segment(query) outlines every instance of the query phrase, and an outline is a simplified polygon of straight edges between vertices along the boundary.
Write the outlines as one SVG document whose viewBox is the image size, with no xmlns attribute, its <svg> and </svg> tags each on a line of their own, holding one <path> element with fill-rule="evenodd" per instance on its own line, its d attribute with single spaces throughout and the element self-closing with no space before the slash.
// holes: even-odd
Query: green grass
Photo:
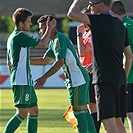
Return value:
<svg viewBox="0 0 133 133">
<path fill-rule="evenodd" d="M 65 89 L 42 89 L 36 91 L 38 96 L 39 108 L 39 119 L 38 124 L 39 122 L 38 129 L 38 133 L 75 133 L 73 129 L 72 128 L 71 124 L 68 123 L 62 116 L 69 105 L 69 103 L 67 97 L 67 90 Z M 14 114 L 15 113 L 15 109 L 13 106 L 13 95 L 11 89 L 0 89 L 0 133 L 2 133 L 7 122 Z M 22 124 L 20 126 L 16 131 L 15 133 L 26 133 L 25 124 L 26 126 L 26 120 L 24 120 Z M 129 131 L 127 127 L 127 120 L 125 123 L 125 126 L 127 130 L 128 133 Z M 103 133 L 104 133 L 104 131 L 101 126 L 101 128 L 100 132 Z"/>
</svg>

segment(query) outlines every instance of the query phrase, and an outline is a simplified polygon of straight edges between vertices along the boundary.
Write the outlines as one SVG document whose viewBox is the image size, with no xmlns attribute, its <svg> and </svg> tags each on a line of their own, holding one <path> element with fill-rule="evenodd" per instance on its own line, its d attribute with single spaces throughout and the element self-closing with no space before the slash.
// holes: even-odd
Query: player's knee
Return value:
<svg viewBox="0 0 133 133">
<path fill-rule="evenodd" d="M 38 115 L 39 113 L 38 107 L 36 106 L 37 107 L 33 107 L 29 109 L 29 115 Z"/>
<path fill-rule="evenodd" d="M 91 102 L 88 106 L 90 113 L 93 113 L 97 112 L 96 105 L 96 103 Z"/>
<path fill-rule="evenodd" d="M 28 113 L 28 109 L 26 108 L 17 108 L 16 110 L 16 114 L 17 114 L 23 118 L 25 119 L 27 117 Z"/>
</svg>

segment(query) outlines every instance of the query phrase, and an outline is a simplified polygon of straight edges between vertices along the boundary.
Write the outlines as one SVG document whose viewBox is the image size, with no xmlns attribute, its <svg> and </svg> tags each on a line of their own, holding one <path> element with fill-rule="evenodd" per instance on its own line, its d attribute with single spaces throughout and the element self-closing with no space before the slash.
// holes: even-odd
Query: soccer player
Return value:
<svg viewBox="0 0 133 133">
<path fill-rule="evenodd" d="M 125 8 L 122 2 L 120 1 L 116 1 L 114 2 L 113 3 L 111 9 L 112 13 L 114 16 L 119 18 L 122 22 L 126 28 L 127 30 L 129 43 L 132 51 L 133 53 L 133 20 L 127 16 Z M 127 79 L 127 93 L 128 91 L 127 96 L 127 118 L 130 131 L 130 133 L 133 133 L 133 62 L 132 60 L 132 65 L 128 76 Z"/>
<path fill-rule="evenodd" d="M 55 59 L 55 61 L 49 70 L 41 77 L 36 80 L 35 88 L 40 89 L 49 77 L 50 77 L 54 74 L 61 68 L 66 78 L 65 80 L 66 86 L 68 90 L 69 100 L 73 108 L 74 114 L 77 120 L 77 128 L 79 133 L 86 133 L 90 132 L 92 133 L 96 133 L 96 131 L 92 117 L 88 111 L 87 110 L 87 103 L 88 105 L 90 101 L 89 98 L 89 92 L 88 88 L 89 84 L 89 77 L 87 71 L 82 67 L 80 63 L 75 49 L 72 43 L 66 36 L 61 33 L 57 31 L 56 26 L 51 32 L 50 36 L 49 37 L 48 49 L 44 55 L 45 56 L 31 59 L 31 64 L 38 65 L 47 65 L 51 60 Z M 46 22 L 48 17 L 50 17 L 50 20 L 55 19 L 53 16 L 49 15 L 43 15 L 45 16 L 41 16 L 38 20 L 40 32 L 41 35 L 43 35 L 46 29 Z"/>
<path fill-rule="evenodd" d="M 6 125 L 4 132 L 5 133 L 14 133 L 24 119 L 27 118 L 27 125 L 26 123 L 27 131 L 29 133 L 37 133 L 38 121 L 38 112 L 37 97 L 34 88 L 30 69 L 29 54 L 29 48 L 32 47 L 40 46 L 45 47 L 47 43 L 46 37 L 47 37 L 52 29 L 55 25 L 55 21 L 50 21 L 52 22 L 47 21 L 46 31 L 44 37 L 43 35 L 41 39 L 35 38 L 34 38 L 27 33 L 30 29 L 31 24 L 32 26 L 31 20 L 32 16 L 32 12 L 27 9 L 23 8 L 18 8 L 13 14 L 13 21 L 15 25 L 15 29 L 14 30 L 9 37 L 7 43 L 7 63 L 11 76 L 11 83 L 12 89 L 14 96 L 14 105 L 16 108 L 16 114 L 10 119 Z"/>
<path fill-rule="evenodd" d="M 94 85 L 96 96 L 96 100 L 98 116 L 98 120 L 101 120 L 106 131 L 107 132 L 118 133 L 122 132 L 125 133 L 126 131 L 121 119 L 121 117 L 125 116 L 126 114 L 126 74 L 128 75 L 131 66 L 132 60 L 132 55 L 130 47 L 128 42 L 126 30 L 124 26 L 120 20 L 112 16 L 110 12 L 111 8 L 112 0 L 92 0 L 89 2 L 89 6 L 94 12 L 94 14 L 90 15 L 83 14 L 80 10 L 80 5 L 83 0 L 74 0 L 69 9 L 67 15 L 73 20 L 74 20 L 87 24 L 91 27 L 93 45 L 92 46 L 93 72 L 93 80 L 92 82 Z M 124 71 L 123 64 L 123 52 L 126 57 L 126 61 L 124 65 L 125 66 L 125 70 Z"/>
</svg>

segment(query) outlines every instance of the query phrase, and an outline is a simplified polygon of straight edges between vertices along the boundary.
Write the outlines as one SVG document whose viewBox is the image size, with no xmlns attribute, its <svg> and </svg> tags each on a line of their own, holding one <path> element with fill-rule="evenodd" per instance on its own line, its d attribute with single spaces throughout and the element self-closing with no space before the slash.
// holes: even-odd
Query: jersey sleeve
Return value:
<svg viewBox="0 0 133 133">
<path fill-rule="evenodd" d="M 62 58 L 66 58 L 67 47 L 67 43 L 68 43 L 66 38 L 64 38 L 66 37 L 62 35 L 62 37 L 59 37 L 56 43 L 56 50 L 55 54 L 57 59 Z"/>
<path fill-rule="evenodd" d="M 21 46 L 24 47 L 35 47 L 39 44 L 40 40 L 41 39 L 35 38 L 24 32 L 22 32 L 17 36 L 16 40 L 17 38 L 18 44 L 19 42 Z"/>
<path fill-rule="evenodd" d="M 133 34 L 133 29 L 131 24 L 124 24 L 125 28 L 126 27 L 128 35 L 129 43 L 132 44 L 133 44 L 133 36 L 132 38 Z"/>
<path fill-rule="evenodd" d="M 44 55 L 45 56 L 47 56 L 52 58 L 55 59 L 55 57 L 54 53 L 49 46 L 47 50 Z"/>
</svg>

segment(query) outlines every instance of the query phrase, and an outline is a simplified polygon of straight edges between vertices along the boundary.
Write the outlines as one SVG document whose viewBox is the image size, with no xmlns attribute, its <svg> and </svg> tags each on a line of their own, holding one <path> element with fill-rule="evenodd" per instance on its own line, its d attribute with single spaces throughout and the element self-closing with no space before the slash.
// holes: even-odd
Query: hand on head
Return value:
<svg viewBox="0 0 133 133">
<path fill-rule="evenodd" d="M 56 20 L 54 19 L 50 21 L 50 17 L 48 17 L 46 24 L 46 26 L 52 29 L 55 27 L 56 27 Z"/>
</svg>

